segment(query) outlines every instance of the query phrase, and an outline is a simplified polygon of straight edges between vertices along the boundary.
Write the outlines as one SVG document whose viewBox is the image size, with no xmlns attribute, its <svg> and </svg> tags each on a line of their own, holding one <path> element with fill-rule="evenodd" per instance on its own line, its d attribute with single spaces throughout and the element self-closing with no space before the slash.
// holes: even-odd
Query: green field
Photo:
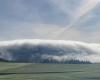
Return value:
<svg viewBox="0 0 100 80">
<path fill-rule="evenodd" d="M 24 63 L 0 63 L 0 80 L 100 80 L 100 64 L 40 64 Z"/>
</svg>

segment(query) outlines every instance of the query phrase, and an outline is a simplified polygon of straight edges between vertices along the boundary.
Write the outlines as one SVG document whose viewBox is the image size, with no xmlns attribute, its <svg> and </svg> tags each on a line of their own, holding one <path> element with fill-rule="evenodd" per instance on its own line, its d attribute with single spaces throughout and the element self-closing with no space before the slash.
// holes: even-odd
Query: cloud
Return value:
<svg viewBox="0 0 100 80">
<path fill-rule="evenodd" d="M 91 10 L 95 8 L 95 6 L 98 6 L 96 5 L 100 3 L 100 0 L 85 0 L 85 3 L 80 7 L 78 9 L 76 12 L 77 12 L 75 15 L 75 19 L 77 19 L 77 20 L 81 18 L 83 16 L 88 14 Z"/>
<path fill-rule="evenodd" d="M 75 28 L 73 28 L 67 31 L 63 32 L 63 34 L 58 37 L 57 37 L 59 33 L 63 30 L 64 26 L 53 25 L 47 24 L 35 24 L 24 22 L 26 23 L 22 22 L 24 23 L 20 22 L 22 23 L 16 23 L 12 22 L 14 23 L 9 25 L 9 23 L 5 25 L 7 26 L 2 26 L 1 30 L 0 28 L 0 32 L 1 38 L 0 36 L 0 41 L 7 40 L 22 39 L 45 39 L 60 40 L 74 40 L 79 41 L 94 42 L 100 42 L 100 39 L 97 34 L 99 34 L 100 33 L 99 30 L 99 26 L 98 28 L 98 32 L 97 30 L 95 31 L 89 32 L 91 31 L 86 32 L 82 30 Z"/>
<path fill-rule="evenodd" d="M 67 16 L 58 9 L 54 8 L 54 6 L 53 5 L 48 2 L 50 1 L 44 0 L 28 0 L 30 1 L 24 0 L 11 0 L 6 2 L 6 0 L 2 1 L 0 1 L 0 3 L 4 5 L 1 5 L 0 11 L 1 11 L 0 18 L 1 19 L 7 20 L 10 21 L 21 22 L 25 21 L 23 22 L 29 22 L 43 24 L 41 23 L 48 24 L 52 24 L 56 25 L 57 24 L 61 25 L 65 25 L 69 23 L 69 18 L 70 20 L 69 16 Z M 67 22 L 64 21 L 68 20 L 67 21 Z"/>
<path fill-rule="evenodd" d="M 57 40 L 42 40 L 36 39 L 32 40 L 28 39 L 24 39 L 22 40 L 6 41 L 0 42 L 0 58 L 11 61 L 30 62 L 41 62 L 45 60 L 48 60 L 52 62 L 53 60 L 59 62 L 65 62 L 71 60 L 76 60 L 83 61 L 85 61 L 83 62 L 88 61 L 92 63 L 99 63 L 100 61 L 100 44 L 90 43 L 86 43 L 77 41 L 73 41 Z"/>
<path fill-rule="evenodd" d="M 8 1 L 4 0 L 0 2 L 0 24 L 0 40 L 4 40 L 21 39 L 27 39 L 31 38 L 36 39 L 55 39 L 74 40 L 90 42 L 100 42 L 100 37 L 99 39 L 98 34 L 100 34 L 99 21 L 100 17 L 99 12 L 99 0 L 47 0 L 28 0 L 30 1 L 24 0 L 12 0 Z"/>
<path fill-rule="evenodd" d="M 82 18 L 86 16 L 96 5 L 100 3 L 100 0 L 94 0 L 96 1 L 92 0 L 87 0 L 89 1 L 86 0 L 84 4 L 77 9 L 74 15 L 74 17 L 70 24 L 63 29 L 62 28 L 62 32 L 61 30 L 59 34 L 58 32 L 58 38 L 60 35 L 61 37 L 63 33 L 68 30 L 76 26 L 81 19 L 82 21 Z"/>
<path fill-rule="evenodd" d="M 13 24 L 10 24 L 9 22 L 4 25 L 6 26 L 2 26 L 0 30 L 0 36 L 1 34 L 0 40 L 5 40 L 20 39 L 25 39 L 26 38 L 27 39 L 31 38 L 38 39 L 36 38 L 47 39 L 54 39 L 53 36 L 56 36 L 56 30 L 60 30 L 61 28 L 62 27 L 57 25 L 43 24 L 34 24 L 25 22 L 21 23 L 23 22 L 19 23 L 20 22 L 17 23 L 13 22 Z"/>
</svg>

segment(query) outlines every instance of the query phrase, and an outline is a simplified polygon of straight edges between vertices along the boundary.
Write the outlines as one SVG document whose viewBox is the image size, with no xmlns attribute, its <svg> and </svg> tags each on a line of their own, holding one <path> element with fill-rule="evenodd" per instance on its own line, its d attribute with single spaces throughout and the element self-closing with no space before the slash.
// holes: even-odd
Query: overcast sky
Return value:
<svg viewBox="0 0 100 80">
<path fill-rule="evenodd" d="M 5 40 L 24 39 L 59 39 L 70 40 L 74 40 L 90 42 L 100 42 L 100 4 L 100 0 L 0 0 L 0 41 Z"/>
</svg>

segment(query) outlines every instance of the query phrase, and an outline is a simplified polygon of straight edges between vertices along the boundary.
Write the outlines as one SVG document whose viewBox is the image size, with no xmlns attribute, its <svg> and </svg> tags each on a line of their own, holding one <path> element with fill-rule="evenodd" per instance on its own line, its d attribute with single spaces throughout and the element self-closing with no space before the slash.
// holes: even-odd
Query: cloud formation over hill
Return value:
<svg viewBox="0 0 100 80">
<path fill-rule="evenodd" d="M 24 40 L 26 39 L 22 40 L 18 40 L 8 41 L 4 41 L 0 42 L 0 58 L 8 61 L 25 62 L 33 62 L 38 63 L 36 62 L 48 63 L 46 62 L 53 63 L 51 62 L 58 63 L 68 63 L 68 61 L 87 62 L 95 63 L 99 63 L 100 61 L 100 45 L 98 44 L 87 43 L 76 41 L 57 40 L 46 40 L 32 39 L 34 40 L 30 39 Z"/>
</svg>

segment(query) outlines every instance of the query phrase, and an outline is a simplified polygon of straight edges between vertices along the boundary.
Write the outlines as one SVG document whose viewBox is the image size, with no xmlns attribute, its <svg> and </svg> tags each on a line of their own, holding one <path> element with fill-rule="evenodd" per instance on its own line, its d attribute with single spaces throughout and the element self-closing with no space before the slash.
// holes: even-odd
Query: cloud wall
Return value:
<svg viewBox="0 0 100 80">
<path fill-rule="evenodd" d="M 98 44 L 91 43 L 87 43 L 76 41 L 57 40 L 45 40 L 33 39 L 35 40 L 29 39 L 25 40 L 25 39 L 23 40 L 18 40 L 8 41 L 4 41 L 0 42 L 0 58 L 6 60 L 10 61 L 27 62 L 37 62 L 35 63 L 40 62 L 62 62 L 75 61 L 73 60 L 77 61 L 88 62 L 95 63 L 99 63 L 100 61 L 100 45 Z"/>
</svg>

